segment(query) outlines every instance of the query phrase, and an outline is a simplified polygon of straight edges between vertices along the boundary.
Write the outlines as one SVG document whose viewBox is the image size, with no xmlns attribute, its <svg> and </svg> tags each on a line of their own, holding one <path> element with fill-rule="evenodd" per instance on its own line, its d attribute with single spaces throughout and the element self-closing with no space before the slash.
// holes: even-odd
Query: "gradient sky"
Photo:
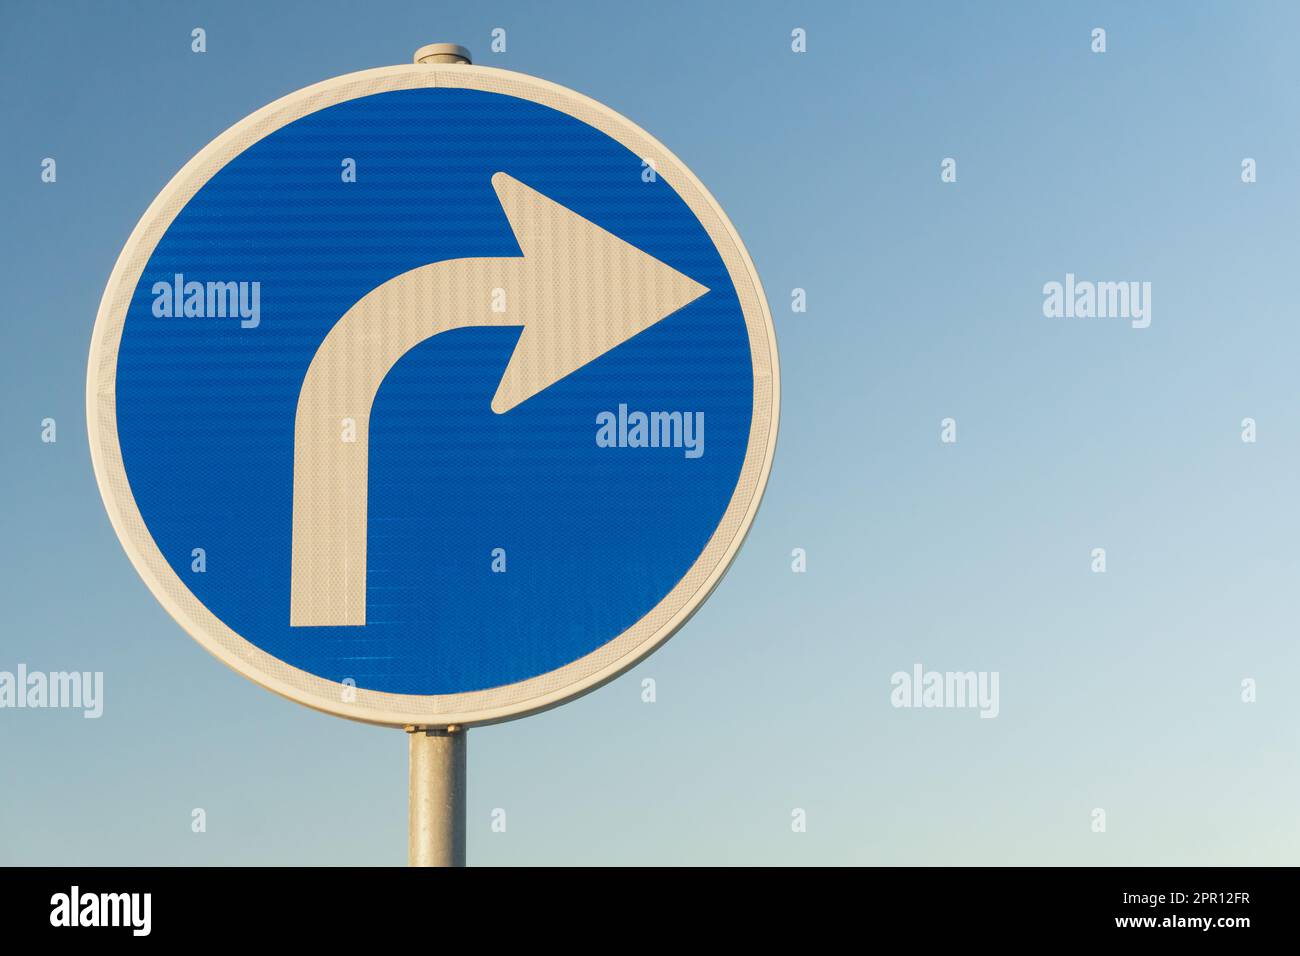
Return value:
<svg viewBox="0 0 1300 956">
<path fill-rule="evenodd" d="M 0 169 L 5 187 L 0 252 L 9 304 L 1 326 L 0 669 L 104 671 L 105 714 L 0 709 L 0 864 L 399 864 L 405 862 L 406 742 L 403 735 L 318 714 L 265 692 L 217 663 L 179 629 L 136 576 L 109 526 L 89 464 L 84 419 L 85 360 L 99 298 L 119 250 L 150 201 L 193 154 L 232 123 L 279 96 L 333 75 L 400 62 L 426 42 L 462 42 L 482 64 L 539 75 L 602 100 L 665 142 L 716 195 L 743 237 L 768 291 L 781 347 L 783 416 L 769 492 L 745 548 L 716 594 L 664 649 L 601 691 L 537 717 L 470 732 L 469 860 L 478 864 L 1285 864 L 1300 857 L 1297 650 L 1300 418 L 1293 367 L 1300 340 L 1294 282 L 1300 197 L 1285 166 L 1299 154 L 1300 11 L 1290 4 L 913 4 L 840 9 L 829 3 L 4 3 L 0 8 Z M 1002 712 L 893 709 L 889 676 L 918 662 L 930 669 L 998 671 Z M 1152 282 L 1152 325 L 1042 316 L 1042 285 L 1065 277 Z M 939 443 L 940 419 L 957 419 L 958 443 Z M 791 288 L 807 288 L 808 313 L 790 312 Z M 208 53 L 190 53 L 192 27 L 207 29 Z M 58 183 L 39 181 L 43 157 L 58 159 Z M 58 419 L 58 443 L 40 442 L 42 418 Z M 958 182 L 939 182 L 942 158 L 957 158 Z M 1090 30 L 1107 29 L 1108 52 L 1090 53 Z M 790 573 L 793 547 L 807 549 L 808 573 Z M 789 51 L 795 26 L 808 29 L 808 53 Z M 1242 158 L 1258 160 L 1259 182 L 1241 183 Z M 1090 573 L 1094 547 L 1107 548 L 1108 573 Z M 508 30 L 508 52 L 488 51 L 496 26 Z M 1240 441 L 1242 418 L 1258 421 L 1258 443 Z M 643 678 L 657 680 L 658 702 L 640 702 Z M 791 809 L 807 810 L 807 833 L 791 832 Z M 1258 681 L 1258 702 L 1241 702 L 1242 679 Z M 489 831 L 493 808 L 507 810 L 507 832 Z M 194 807 L 207 811 L 207 833 L 190 832 Z M 1090 832 L 1096 807 L 1106 809 L 1107 832 Z"/>
</svg>

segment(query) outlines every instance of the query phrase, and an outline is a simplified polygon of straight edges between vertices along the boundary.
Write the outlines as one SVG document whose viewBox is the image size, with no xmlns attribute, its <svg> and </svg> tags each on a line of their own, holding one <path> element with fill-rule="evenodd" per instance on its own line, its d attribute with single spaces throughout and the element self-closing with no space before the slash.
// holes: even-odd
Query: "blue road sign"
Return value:
<svg viewBox="0 0 1300 956">
<path fill-rule="evenodd" d="M 756 510 L 773 454 L 777 414 L 776 352 L 770 317 L 751 263 L 722 212 L 686 168 L 637 127 L 596 103 L 533 77 L 462 65 L 417 65 L 356 73 L 295 93 L 238 124 L 197 156 L 152 205 L 122 254 L 101 306 L 90 363 L 88 401 L 94 466 L 115 528 L 153 593 L 199 642 L 247 677 L 316 708 L 375 723 L 432 725 L 502 720 L 558 703 L 613 677 L 662 643 L 705 598 L 732 559 Z"/>
</svg>

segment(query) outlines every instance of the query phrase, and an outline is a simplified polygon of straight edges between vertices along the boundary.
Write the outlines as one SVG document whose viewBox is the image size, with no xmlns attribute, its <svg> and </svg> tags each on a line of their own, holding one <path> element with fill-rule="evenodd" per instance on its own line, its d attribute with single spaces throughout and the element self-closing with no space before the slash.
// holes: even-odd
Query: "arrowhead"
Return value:
<svg viewBox="0 0 1300 956">
<path fill-rule="evenodd" d="M 491 180 L 525 258 L 518 287 L 508 290 L 508 307 L 524 327 L 491 405 L 495 412 L 504 413 L 710 291 L 702 285 L 504 173 L 498 171 Z"/>
</svg>

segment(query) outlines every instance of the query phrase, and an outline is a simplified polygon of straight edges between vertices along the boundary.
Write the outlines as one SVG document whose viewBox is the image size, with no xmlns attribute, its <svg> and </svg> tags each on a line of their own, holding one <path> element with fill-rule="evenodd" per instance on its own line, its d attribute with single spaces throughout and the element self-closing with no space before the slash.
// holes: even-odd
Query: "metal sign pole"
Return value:
<svg viewBox="0 0 1300 956">
<path fill-rule="evenodd" d="M 408 861 L 410 866 L 466 866 L 466 802 L 467 734 L 464 728 L 452 726 L 444 729 L 407 727 L 409 742 L 409 806 Z"/>
</svg>

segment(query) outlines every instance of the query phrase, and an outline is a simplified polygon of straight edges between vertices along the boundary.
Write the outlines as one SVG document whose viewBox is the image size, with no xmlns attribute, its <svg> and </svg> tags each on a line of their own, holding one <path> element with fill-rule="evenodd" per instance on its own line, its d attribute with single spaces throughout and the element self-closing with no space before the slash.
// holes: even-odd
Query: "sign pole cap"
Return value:
<svg viewBox="0 0 1300 956">
<path fill-rule="evenodd" d="M 413 58 L 415 63 L 420 64 L 445 63 L 456 63 L 468 65 L 472 63 L 470 51 L 465 47 L 452 43 L 436 43 L 423 46 L 416 51 Z"/>
</svg>

